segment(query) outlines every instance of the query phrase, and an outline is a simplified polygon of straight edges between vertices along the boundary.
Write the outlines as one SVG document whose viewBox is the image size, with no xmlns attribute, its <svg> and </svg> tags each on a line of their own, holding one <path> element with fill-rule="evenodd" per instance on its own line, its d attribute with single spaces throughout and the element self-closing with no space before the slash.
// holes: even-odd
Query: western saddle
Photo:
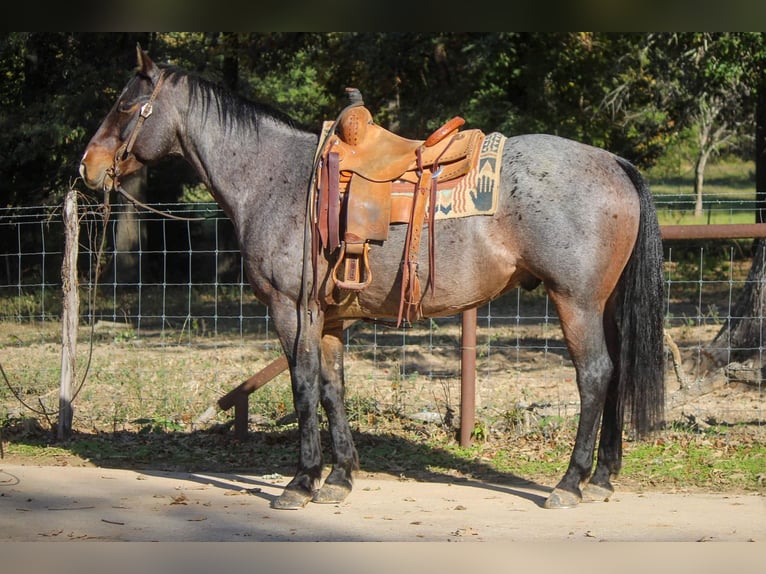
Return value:
<svg viewBox="0 0 766 574">
<path fill-rule="evenodd" d="M 420 242 L 424 224 L 429 223 L 429 284 L 434 291 L 434 220 L 438 186 L 465 176 L 476 164 L 484 135 L 479 129 L 458 131 L 465 121 L 460 116 L 451 119 L 424 140 L 406 139 L 375 124 L 357 89 L 347 88 L 350 102 L 334 122 L 326 122 L 324 139 L 319 147 L 316 178 L 317 197 L 313 233 L 313 262 L 316 271 L 316 258 L 320 245 L 331 253 L 339 252 L 330 277 L 338 289 L 360 292 L 372 283 L 373 278 L 369 263 L 370 244 L 382 242 L 388 238 L 389 226 L 395 224 L 408 224 L 402 267 L 400 303 L 397 326 L 405 319 L 410 323 L 420 318 L 421 288 L 417 273 Z"/>
</svg>

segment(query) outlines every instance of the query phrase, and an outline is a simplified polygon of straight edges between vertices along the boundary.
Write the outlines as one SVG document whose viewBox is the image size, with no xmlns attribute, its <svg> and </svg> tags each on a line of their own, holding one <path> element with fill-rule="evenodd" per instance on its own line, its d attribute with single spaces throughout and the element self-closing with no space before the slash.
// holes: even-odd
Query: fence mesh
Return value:
<svg viewBox="0 0 766 574">
<path fill-rule="evenodd" d="M 141 418 L 188 426 L 223 395 L 278 357 L 280 349 L 267 307 L 256 300 L 246 282 L 232 224 L 215 204 L 163 204 L 154 207 L 176 215 L 202 217 L 201 221 L 171 220 L 121 204 L 113 204 L 100 273 L 96 282 L 97 250 L 103 227 L 102 212 L 95 205 L 81 202 L 80 253 L 79 268 L 81 308 L 77 374 L 84 379 L 75 404 L 75 425 L 119 429 Z M 761 371 L 763 341 L 753 341 L 746 361 L 732 361 L 706 388 L 693 392 L 694 383 L 708 376 L 705 360 L 713 348 L 731 358 L 744 349 L 728 347 L 730 340 L 714 341 L 723 325 L 737 316 L 737 302 L 747 282 L 753 255 L 747 241 L 665 243 L 667 362 L 668 392 L 677 398 L 670 416 L 718 422 L 762 424 L 766 417 Z M 17 393 L 27 404 L 56 406 L 60 365 L 62 226 L 58 208 L 1 208 L 0 233 L 3 242 L 0 293 L 1 362 L 14 391 L 0 387 L 0 417 L 26 416 L 27 408 L 15 398 Z M 579 407 L 576 381 L 554 308 L 541 287 L 531 292 L 516 289 L 478 310 L 476 385 L 476 417 L 490 425 L 508 425 L 523 429 L 546 420 L 576 416 Z M 351 420 L 387 412 L 443 423 L 458 413 L 460 402 L 461 317 L 430 319 L 404 329 L 360 321 L 345 332 L 347 395 Z M 271 413 L 288 415 L 293 411 L 286 372 L 251 396 L 251 409 L 267 403 Z"/>
</svg>

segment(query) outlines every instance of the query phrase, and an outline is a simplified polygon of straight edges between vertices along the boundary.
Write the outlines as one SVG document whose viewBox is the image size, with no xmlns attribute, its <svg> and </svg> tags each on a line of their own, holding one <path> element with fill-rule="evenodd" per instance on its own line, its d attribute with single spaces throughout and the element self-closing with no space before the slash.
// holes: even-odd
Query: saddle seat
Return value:
<svg viewBox="0 0 766 574">
<path fill-rule="evenodd" d="M 419 317 L 421 293 L 417 270 L 420 239 L 424 222 L 433 221 L 437 185 L 466 175 L 476 163 L 484 136 L 480 130 L 458 131 L 465 121 L 458 116 L 450 120 L 424 140 L 407 139 L 392 132 L 375 123 L 358 90 L 350 88 L 348 92 L 350 103 L 341 113 L 335 122 L 326 122 L 324 143 L 319 151 L 320 158 L 317 176 L 317 204 L 315 221 L 316 249 L 321 245 L 331 253 L 339 252 L 332 273 L 332 280 L 336 288 L 352 291 L 363 291 L 373 280 L 368 261 L 370 244 L 388 239 L 389 225 L 408 224 L 402 275 L 402 294 L 397 325 L 405 318 L 411 321 Z M 430 286 L 433 290 L 433 225 L 429 225 Z"/>
<path fill-rule="evenodd" d="M 439 176 L 440 180 L 445 181 L 463 174 L 470 168 L 468 164 L 477 143 L 477 136 L 480 130 L 470 130 L 456 137 L 459 127 L 465 122 L 461 117 L 454 118 L 436 131 L 426 140 L 415 140 L 402 137 L 374 123 L 370 112 L 366 107 L 358 106 L 348 110 L 341 118 L 337 135 L 329 141 L 328 151 L 338 153 L 340 172 L 354 173 L 373 182 L 393 181 L 415 173 L 418 169 L 417 155 L 420 150 L 422 166 L 429 167 L 439 163 L 444 166 L 460 160 L 465 160 Z M 417 177 L 410 175 L 409 180 L 415 182 Z"/>
</svg>

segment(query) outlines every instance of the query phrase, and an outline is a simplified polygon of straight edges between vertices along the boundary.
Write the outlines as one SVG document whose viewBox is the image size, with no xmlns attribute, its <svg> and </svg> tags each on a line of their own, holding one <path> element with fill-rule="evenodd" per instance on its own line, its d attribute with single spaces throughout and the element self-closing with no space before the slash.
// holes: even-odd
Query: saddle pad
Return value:
<svg viewBox="0 0 766 574">
<path fill-rule="evenodd" d="M 435 219 L 446 219 L 464 217 L 475 215 L 494 215 L 498 205 L 500 165 L 506 137 L 498 132 L 494 132 L 486 135 L 481 148 L 476 168 L 472 170 L 463 178 L 457 180 L 454 186 L 447 182 L 437 190 L 437 202 L 435 210 Z"/>
<path fill-rule="evenodd" d="M 463 177 L 452 182 L 447 182 L 437 185 L 437 203 L 435 211 L 435 220 L 465 217 L 476 215 L 493 215 L 497 208 L 499 192 L 499 182 L 500 164 L 506 139 L 504 135 L 498 132 L 491 132 L 483 140 L 476 167 Z M 321 131 L 316 156 L 320 153 L 324 141 L 334 125 L 333 121 L 324 121 Z M 411 198 L 412 192 L 407 190 L 406 195 Z M 395 190 L 392 195 L 399 195 Z"/>
</svg>

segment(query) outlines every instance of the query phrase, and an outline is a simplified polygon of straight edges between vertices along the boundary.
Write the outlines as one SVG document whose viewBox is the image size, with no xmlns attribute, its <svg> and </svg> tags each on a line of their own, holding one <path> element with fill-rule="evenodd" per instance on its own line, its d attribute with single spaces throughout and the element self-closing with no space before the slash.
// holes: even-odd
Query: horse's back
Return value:
<svg viewBox="0 0 766 574">
<path fill-rule="evenodd" d="M 606 150 L 561 137 L 543 134 L 530 134 L 508 138 L 504 149 L 502 169 L 502 180 L 505 186 L 504 197 L 511 202 L 527 198 L 539 201 L 570 203 L 575 200 L 585 200 L 582 204 L 569 206 L 566 213 L 591 211 L 591 206 L 596 207 L 626 201 L 628 210 L 637 210 L 638 202 L 634 187 L 615 155 Z"/>
</svg>

